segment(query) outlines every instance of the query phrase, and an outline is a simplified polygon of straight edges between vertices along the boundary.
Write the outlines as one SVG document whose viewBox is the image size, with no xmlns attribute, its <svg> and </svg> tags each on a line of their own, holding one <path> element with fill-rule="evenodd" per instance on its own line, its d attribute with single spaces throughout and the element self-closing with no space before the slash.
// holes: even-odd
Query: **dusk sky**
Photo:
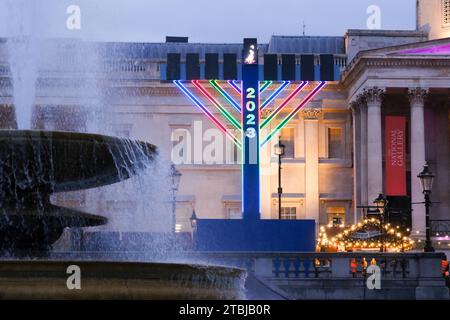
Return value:
<svg viewBox="0 0 450 320">
<path fill-rule="evenodd" d="M 72 37 L 102 41 L 163 42 L 166 35 L 189 36 L 191 42 L 239 42 L 245 37 L 257 37 L 260 42 L 267 42 L 271 35 L 301 35 L 303 20 L 306 25 L 306 35 L 343 35 L 347 29 L 367 29 L 366 23 L 368 16 L 366 10 L 371 5 L 377 5 L 381 10 L 381 29 L 415 29 L 415 0 L 280 0 L 272 1 L 250 0 L 230 0 L 224 1 L 202 0 L 21 0 L 0 0 L 0 36 L 6 36 L 12 32 L 11 25 L 17 25 L 17 20 L 26 24 L 22 27 L 44 37 Z M 69 16 L 66 12 L 68 5 L 78 5 L 81 10 L 81 30 L 69 31 L 66 27 L 66 21 Z M 11 5 L 20 8 L 11 14 Z"/>
</svg>

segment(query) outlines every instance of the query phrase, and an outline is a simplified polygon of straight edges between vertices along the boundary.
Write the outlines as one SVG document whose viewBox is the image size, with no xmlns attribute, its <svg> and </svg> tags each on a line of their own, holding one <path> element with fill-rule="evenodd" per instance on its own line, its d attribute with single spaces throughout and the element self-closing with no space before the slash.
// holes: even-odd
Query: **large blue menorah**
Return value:
<svg viewBox="0 0 450 320">
<path fill-rule="evenodd" d="M 285 125 L 325 87 L 327 81 L 284 81 L 280 82 L 268 81 L 260 81 L 260 67 L 258 63 L 257 39 L 245 39 L 242 60 L 241 81 L 229 79 L 224 83 L 241 98 L 239 103 L 225 88 L 222 83 L 216 80 L 206 81 L 214 91 L 219 93 L 225 103 L 241 116 L 240 121 L 223 106 L 222 102 L 206 88 L 204 81 L 198 80 L 173 80 L 174 84 L 229 138 L 242 150 L 242 220 L 206 219 L 198 219 L 196 234 L 196 248 L 201 251 L 313 251 L 315 247 L 315 220 L 265 220 L 260 218 L 261 209 L 260 202 L 260 149 L 276 136 Z M 292 89 L 291 93 L 280 102 L 273 107 L 266 118 L 261 119 L 261 112 L 268 109 L 269 105 L 274 104 L 277 97 L 288 88 Z M 189 87 L 194 87 L 226 120 L 228 124 L 223 124 L 195 92 Z M 281 118 L 282 112 L 310 84 L 314 87 L 293 107 Z M 267 129 L 272 121 L 281 117 L 279 122 L 262 140 L 260 134 L 262 129 Z M 266 91 L 272 92 L 260 103 L 261 94 Z M 240 137 L 234 134 L 229 125 L 240 132 Z M 271 85 L 274 90 L 267 90 Z"/>
</svg>

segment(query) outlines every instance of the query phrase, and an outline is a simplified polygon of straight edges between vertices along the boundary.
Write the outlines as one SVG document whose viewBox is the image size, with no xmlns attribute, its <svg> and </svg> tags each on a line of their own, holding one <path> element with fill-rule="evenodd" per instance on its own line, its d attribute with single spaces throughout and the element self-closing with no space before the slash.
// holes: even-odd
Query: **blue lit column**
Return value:
<svg viewBox="0 0 450 320">
<path fill-rule="evenodd" d="M 242 200 L 243 218 L 246 220 L 260 220 L 260 182 L 259 143 L 259 81 L 258 58 L 257 43 L 256 39 L 245 39 L 242 66 L 242 103 L 243 145 Z"/>
</svg>

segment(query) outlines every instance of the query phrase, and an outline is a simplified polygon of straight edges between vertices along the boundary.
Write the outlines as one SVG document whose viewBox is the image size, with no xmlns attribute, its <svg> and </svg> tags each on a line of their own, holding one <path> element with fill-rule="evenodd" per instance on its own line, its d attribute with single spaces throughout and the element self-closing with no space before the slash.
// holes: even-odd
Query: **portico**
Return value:
<svg viewBox="0 0 450 320">
<path fill-rule="evenodd" d="M 450 159 L 449 128 L 450 58 L 449 53 L 433 49 L 446 47 L 450 41 L 449 39 L 442 39 L 361 52 L 353 61 L 343 75 L 342 82 L 349 92 L 348 101 L 353 114 L 354 138 L 354 193 L 355 205 L 369 206 L 379 193 L 386 193 L 386 150 L 384 133 L 386 116 L 404 116 L 406 120 L 406 168 L 407 172 L 406 185 L 406 196 L 412 204 L 412 230 L 414 235 L 423 236 L 425 231 L 425 216 L 422 193 L 417 176 L 426 161 L 434 171 L 440 173 L 433 199 L 436 203 L 433 208 L 432 219 L 444 218 L 449 209 L 449 169 Z"/>
</svg>

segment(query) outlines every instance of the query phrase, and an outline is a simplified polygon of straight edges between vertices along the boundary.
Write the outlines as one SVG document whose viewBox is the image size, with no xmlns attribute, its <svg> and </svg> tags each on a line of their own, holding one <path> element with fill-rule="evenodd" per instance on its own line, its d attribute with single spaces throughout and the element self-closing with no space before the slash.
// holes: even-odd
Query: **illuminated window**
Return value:
<svg viewBox="0 0 450 320">
<path fill-rule="evenodd" d="M 442 23 L 444 27 L 449 27 L 450 25 L 450 0 L 442 0 L 442 10 L 441 8 L 442 14 Z"/>
<path fill-rule="evenodd" d="M 296 220 L 297 218 L 297 208 L 295 207 L 282 207 L 281 210 L 281 219 L 284 220 Z"/>
<path fill-rule="evenodd" d="M 294 128 L 286 128 L 286 127 L 281 130 L 280 140 L 285 146 L 285 153 L 284 157 L 287 158 L 294 158 L 295 156 L 295 147 L 294 132 L 295 134 Z"/>
<path fill-rule="evenodd" d="M 343 157 L 343 141 L 342 128 L 328 128 L 328 158 L 333 159 L 342 159 Z"/>
<path fill-rule="evenodd" d="M 338 226 L 344 224 L 345 210 L 345 208 L 343 207 L 327 207 L 328 224 L 332 224 L 334 226 Z"/>
<path fill-rule="evenodd" d="M 192 215 L 193 209 L 195 206 L 194 202 L 186 201 L 177 201 L 176 206 L 176 217 L 175 232 L 180 233 L 191 232 L 192 230 L 191 221 L 190 219 Z"/>
<path fill-rule="evenodd" d="M 181 224 L 175 224 L 175 233 L 179 233 L 183 232 L 183 225 Z"/>
</svg>

